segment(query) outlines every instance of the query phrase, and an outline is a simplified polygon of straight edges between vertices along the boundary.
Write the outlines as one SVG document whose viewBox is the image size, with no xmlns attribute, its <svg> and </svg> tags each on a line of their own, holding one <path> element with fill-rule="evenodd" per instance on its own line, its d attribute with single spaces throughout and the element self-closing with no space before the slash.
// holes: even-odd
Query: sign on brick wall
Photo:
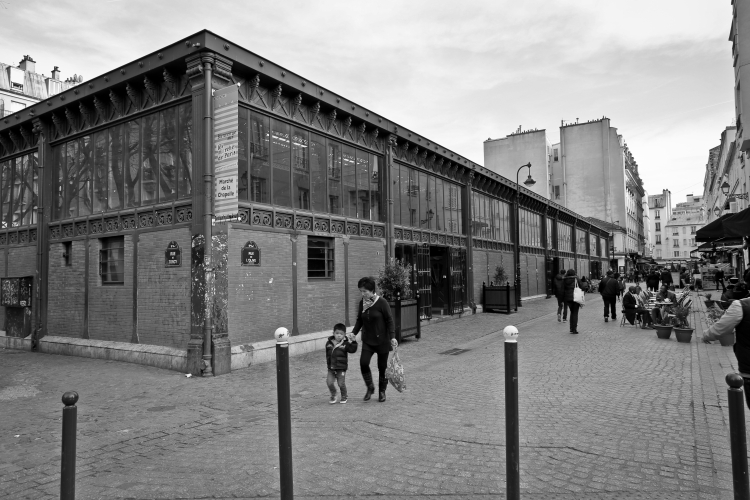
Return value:
<svg viewBox="0 0 750 500">
<path fill-rule="evenodd" d="M 167 249 L 165 252 L 165 267 L 181 267 L 181 249 L 176 241 L 171 241 L 168 245 Z"/>
<path fill-rule="evenodd" d="M 248 241 L 245 246 L 241 250 L 241 265 L 246 266 L 261 266 L 261 252 L 257 245 L 252 241 Z"/>
<path fill-rule="evenodd" d="M 238 86 L 232 86 L 214 91 L 214 152 L 215 168 L 214 191 L 214 214 L 215 222 L 225 222 L 229 220 L 236 220 L 238 216 Z"/>
</svg>

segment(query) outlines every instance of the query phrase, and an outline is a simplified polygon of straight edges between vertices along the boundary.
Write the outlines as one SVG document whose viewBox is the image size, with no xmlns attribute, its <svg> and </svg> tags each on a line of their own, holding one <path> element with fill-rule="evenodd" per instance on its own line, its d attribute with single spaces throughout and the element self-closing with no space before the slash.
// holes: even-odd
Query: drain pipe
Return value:
<svg viewBox="0 0 750 500">
<path fill-rule="evenodd" d="M 213 377 L 212 362 L 213 304 L 214 293 L 214 271 L 212 264 L 213 177 L 213 120 L 212 113 L 213 109 L 212 68 L 213 57 L 205 56 L 202 58 L 204 79 L 204 111 L 202 135 L 204 140 L 203 149 L 204 160 L 203 164 L 204 198 L 204 254 L 205 296 L 203 337 L 203 353 L 202 358 L 203 364 L 202 377 Z"/>
</svg>

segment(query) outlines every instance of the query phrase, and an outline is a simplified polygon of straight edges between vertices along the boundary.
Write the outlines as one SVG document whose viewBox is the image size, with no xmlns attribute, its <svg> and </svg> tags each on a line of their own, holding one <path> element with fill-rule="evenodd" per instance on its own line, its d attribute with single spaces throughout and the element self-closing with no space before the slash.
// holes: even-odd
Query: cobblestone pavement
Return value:
<svg viewBox="0 0 750 500">
<path fill-rule="evenodd" d="M 333 500 L 354 497 L 476 499 L 505 498 L 504 370 L 502 328 L 510 323 L 519 326 L 521 482 L 523 499 L 732 499 L 725 374 L 737 369 L 731 348 L 701 344 L 702 313 L 695 312 L 697 330 L 690 345 L 657 339 L 654 331 L 603 323 L 601 300 L 590 293 L 580 315 L 579 335 L 569 335 L 567 324 L 556 322 L 556 300 L 531 300 L 516 314 L 478 314 L 425 327 L 421 341 L 406 340 L 399 349 L 406 371 L 408 390 L 402 394 L 389 387 L 387 403 L 363 402 L 364 385 L 358 372 L 358 354 L 350 357 L 349 404 L 328 405 L 323 352 L 292 358 L 291 376 L 295 483 L 296 498 Z M 0 350 L 0 499 L 58 498 L 59 492 L 61 394 L 71 389 L 80 393 L 77 480 L 77 499 L 119 498 L 152 499 L 278 497 L 278 451 L 275 364 L 263 364 L 212 379 L 188 378 L 178 373 L 126 363 Z M 463 349 L 459 354 L 443 354 L 454 348 Z"/>
</svg>

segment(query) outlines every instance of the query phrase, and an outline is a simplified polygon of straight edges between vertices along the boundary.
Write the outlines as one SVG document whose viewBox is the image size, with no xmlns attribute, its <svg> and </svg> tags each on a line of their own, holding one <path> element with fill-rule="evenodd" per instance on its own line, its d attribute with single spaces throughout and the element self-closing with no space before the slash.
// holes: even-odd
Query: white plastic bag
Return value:
<svg viewBox="0 0 750 500">
<path fill-rule="evenodd" d="M 578 284 L 578 280 L 576 280 L 575 285 L 574 293 L 573 296 L 574 302 L 578 303 L 582 308 L 585 304 L 585 295 L 582 289 L 579 288 Z"/>
<path fill-rule="evenodd" d="M 400 392 L 403 392 L 406 388 L 403 365 L 401 364 L 397 349 L 395 347 L 393 354 L 388 361 L 387 367 L 385 372 L 385 376 L 394 388 Z"/>
</svg>

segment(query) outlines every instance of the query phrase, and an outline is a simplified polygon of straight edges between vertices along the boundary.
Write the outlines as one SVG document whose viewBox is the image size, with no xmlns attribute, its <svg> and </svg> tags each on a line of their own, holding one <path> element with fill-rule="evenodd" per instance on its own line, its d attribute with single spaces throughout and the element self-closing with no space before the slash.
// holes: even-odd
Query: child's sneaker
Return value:
<svg viewBox="0 0 750 500">
<path fill-rule="evenodd" d="M 329 404 L 333 404 L 337 403 L 337 397 L 335 395 L 331 395 L 329 400 Z"/>
<path fill-rule="evenodd" d="M 348 400 L 348 398 L 346 397 L 342 397 L 340 401 L 338 402 L 341 404 L 346 404 Z"/>
</svg>

